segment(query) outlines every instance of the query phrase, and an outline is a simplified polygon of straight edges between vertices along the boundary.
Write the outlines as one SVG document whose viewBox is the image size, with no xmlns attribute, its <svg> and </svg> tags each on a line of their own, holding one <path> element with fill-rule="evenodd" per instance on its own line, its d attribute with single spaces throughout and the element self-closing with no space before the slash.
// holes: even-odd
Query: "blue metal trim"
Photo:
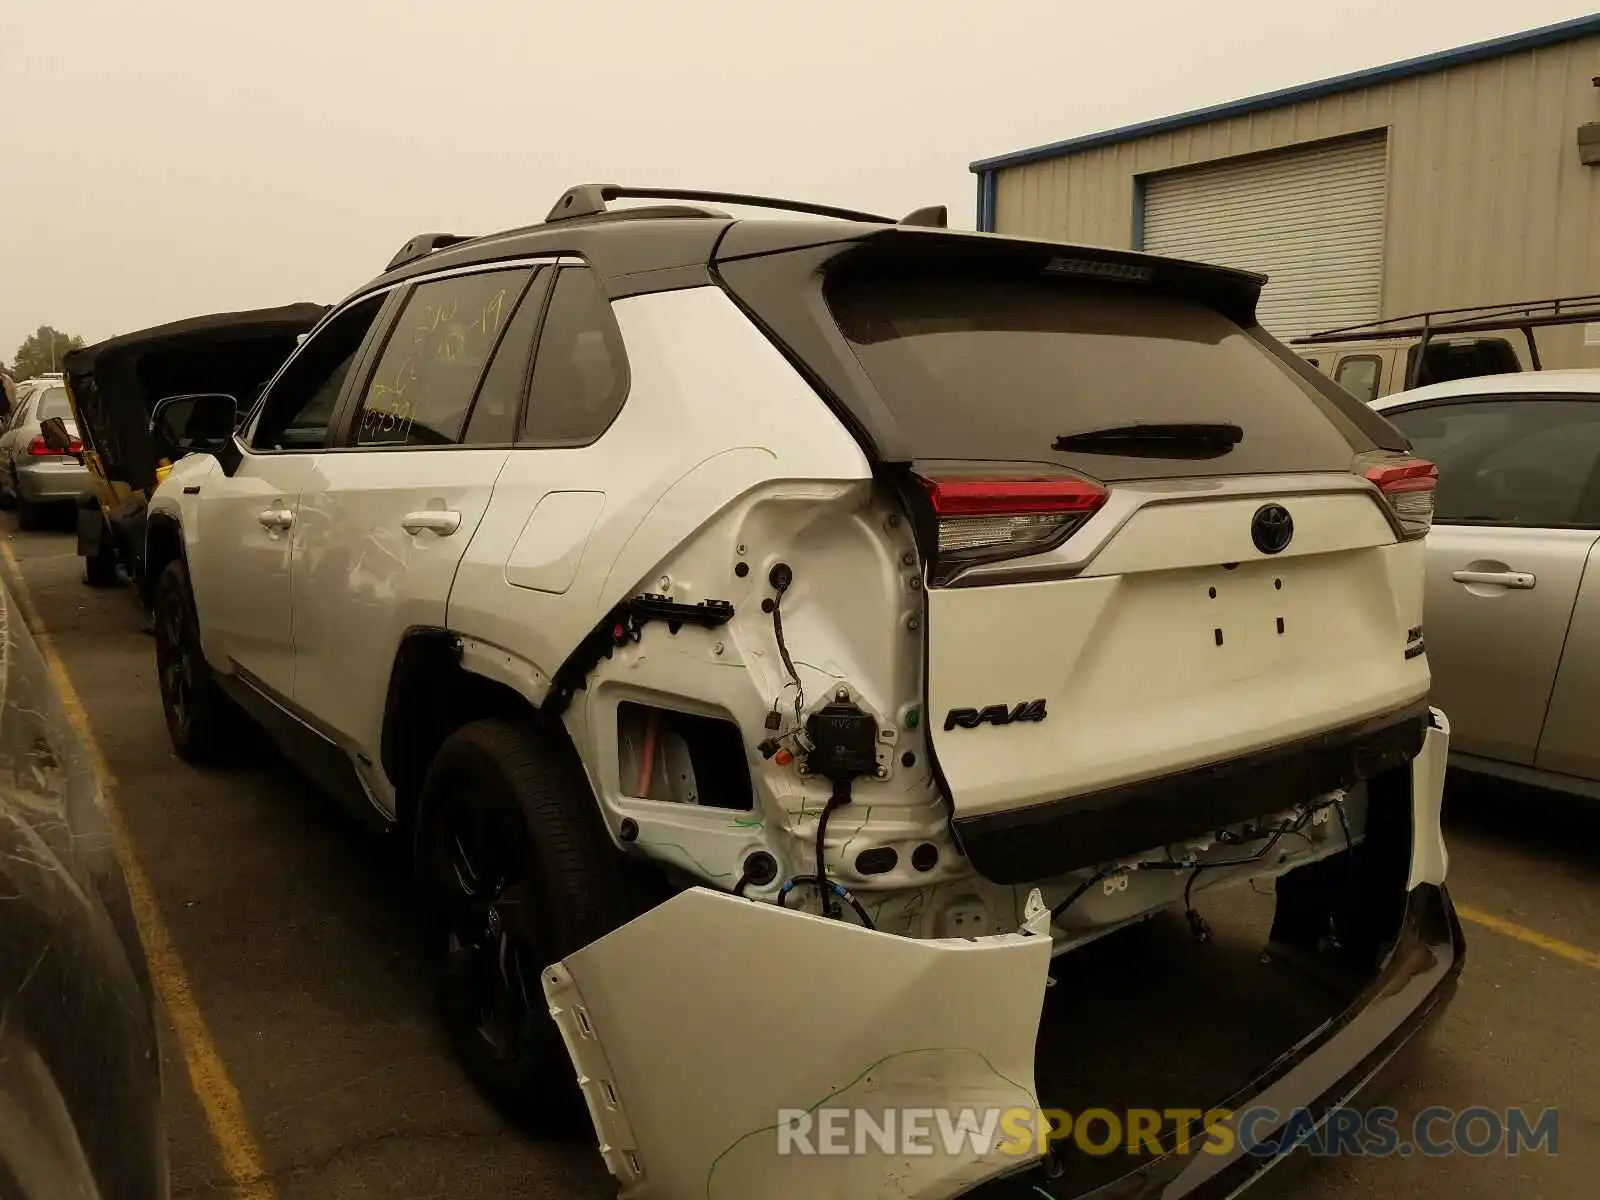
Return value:
<svg viewBox="0 0 1600 1200">
<path fill-rule="evenodd" d="M 982 174 L 1165 132 L 1398 80 L 1500 56 L 1600 34 L 1600 12 L 1540 28 L 1251 97 L 971 162 L 969 170 Z"/>
<path fill-rule="evenodd" d="M 1135 175 L 1132 180 L 1133 186 L 1132 202 L 1133 208 L 1130 247 L 1134 250 L 1143 252 L 1145 248 L 1145 219 L 1146 177 L 1142 175 Z"/>
</svg>

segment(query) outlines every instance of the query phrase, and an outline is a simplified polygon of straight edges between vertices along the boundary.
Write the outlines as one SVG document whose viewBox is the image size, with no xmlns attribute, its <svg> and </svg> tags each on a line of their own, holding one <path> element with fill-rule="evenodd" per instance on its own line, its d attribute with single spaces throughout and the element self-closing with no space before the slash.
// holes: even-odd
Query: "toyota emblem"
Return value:
<svg viewBox="0 0 1600 1200">
<path fill-rule="evenodd" d="M 1251 534 L 1254 545 L 1264 554 L 1277 554 L 1289 545 L 1294 533 L 1293 518 L 1283 506 L 1276 504 L 1267 504 L 1258 509 L 1251 522 Z"/>
</svg>

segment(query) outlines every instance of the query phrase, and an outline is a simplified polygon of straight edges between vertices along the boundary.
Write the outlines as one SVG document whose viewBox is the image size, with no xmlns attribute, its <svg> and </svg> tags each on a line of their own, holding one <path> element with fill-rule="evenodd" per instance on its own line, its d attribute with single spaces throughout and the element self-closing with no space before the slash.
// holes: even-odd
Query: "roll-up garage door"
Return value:
<svg viewBox="0 0 1600 1200">
<path fill-rule="evenodd" d="M 1258 310 L 1263 325 L 1279 339 L 1379 318 L 1386 175 L 1385 139 L 1379 136 L 1149 176 L 1144 184 L 1144 248 L 1150 252 L 1244 268 L 1270 276 Z"/>
</svg>

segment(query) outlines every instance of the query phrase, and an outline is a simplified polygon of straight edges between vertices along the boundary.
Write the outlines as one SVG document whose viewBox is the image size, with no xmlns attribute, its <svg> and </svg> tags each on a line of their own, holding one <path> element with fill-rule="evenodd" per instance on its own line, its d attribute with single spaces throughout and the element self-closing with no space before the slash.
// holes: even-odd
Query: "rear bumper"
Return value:
<svg viewBox="0 0 1600 1200">
<path fill-rule="evenodd" d="M 1068 1169 L 1060 1180 L 1044 1164 L 1050 1096 L 1039 1093 L 1034 1065 L 1053 947 L 1046 908 L 1032 908 L 1022 931 L 971 938 L 909 939 L 700 888 L 685 891 L 543 971 L 544 990 L 594 1122 L 602 1154 L 627 1200 L 691 1196 L 722 1200 L 751 1196 L 830 1195 L 929 1200 L 962 1196 L 1110 1200 L 1225 1200 L 1283 1161 L 1257 1149 L 1286 1126 L 1325 1122 L 1364 1088 L 1451 998 L 1466 957 L 1461 929 L 1443 883 L 1449 865 L 1438 820 L 1450 731 L 1442 713 L 1432 712 L 1415 759 L 1370 781 L 1366 834 L 1341 856 L 1313 862 L 1280 878 L 1268 948 L 1277 959 L 1337 978 L 1343 1003 L 1282 1050 L 1243 1062 L 1207 1115 L 1207 1129 L 1231 1129 L 1232 1137 L 1193 1136 L 1185 1148 L 1172 1133 L 1114 1179 Z M 994 1122 L 979 1140 L 954 1139 L 937 1152 L 904 1149 L 915 1113 L 924 1131 L 967 1115 Z M 1170 1024 L 1170 995 L 1147 998 Z M 1071 1034 L 1092 1039 L 1104 1032 L 1086 1025 Z M 1129 1044 L 1130 1062 L 1149 1048 Z"/>
<path fill-rule="evenodd" d="M 86 467 L 71 460 L 59 461 L 46 459 L 38 462 L 19 462 L 16 467 L 17 488 L 22 498 L 35 503 L 75 500 L 86 489 L 92 486 L 93 481 Z"/>
<path fill-rule="evenodd" d="M 1376 1100 L 1390 1065 L 1403 1048 L 1440 1018 L 1455 993 L 1466 956 L 1462 929 L 1445 886 L 1421 883 L 1410 892 L 1401 930 L 1382 970 L 1345 1010 L 1266 1069 L 1237 1094 L 1216 1105 L 1235 1114 L 1222 1126 L 1230 1131 L 1230 1152 L 1213 1154 L 1201 1149 L 1198 1135 L 1192 1153 L 1169 1152 L 1092 1191 L 1076 1193 L 1037 1172 L 991 1182 L 962 1194 L 972 1200 L 1037 1197 L 1041 1186 L 1056 1200 L 1224 1200 L 1255 1184 L 1290 1157 L 1267 1148 L 1293 1114 L 1306 1114 L 1319 1130 L 1334 1110 Z M 1295 1128 L 1302 1133 L 1308 1128 L 1305 1117 L 1297 1117 Z"/>
<path fill-rule="evenodd" d="M 1426 701 L 1405 708 L 1247 756 L 1179 773 L 1021 808 L 953 819 L 955 833 L 976 871 L 996 883 L 1021 884 L 1046 879 L 1224 828 L 1282 808 L 1287 803 L 1347 787 L 1404 764 L 1419 753 L 1430 719 Z"/>
</svg>

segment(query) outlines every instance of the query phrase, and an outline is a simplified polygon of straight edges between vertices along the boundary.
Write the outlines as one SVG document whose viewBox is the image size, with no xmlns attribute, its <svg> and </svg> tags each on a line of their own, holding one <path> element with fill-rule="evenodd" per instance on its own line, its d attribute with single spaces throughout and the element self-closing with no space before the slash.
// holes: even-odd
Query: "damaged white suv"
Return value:
<svg viewBox="0 0 1600 1200">
<path fill-rule="evenodd" d="M 587 1104 L 608 1165 L 628 1196 L 1070 1194 L 1125 1176 L 1116 1195 L 1226 1195 L 1277 1160 L 1260 1147 L 1298 1105 L 1319 1114 L 1367 1080 L 1451 992 L 1463 960 L 1438 820 L 1448 727 L 1429 705 L 1421 597 L 1434 474 L 1396 430 L 1275 342 L 1255 321 L 1260 277 L 1152 256 L 945 230 L 941 209 L 890 218 L 751 197 L 584 185 L 567 192 L 542 225 L 486 237 L 421 236 L 320 323 L 236 424 L 232 397 L 192 393 L 158 405 L 151 427 L 180 459 L 151 502 L 147 548 L 162 694 L 176 750 L 193 761 L 227 756 L 246 714 L 327 791 L 414 841 L 420 909 L 444 1016 L 470 1074 L 502 1106 L 541 1122 Z M 873 1140 L 849 1155 L 785 1153 L 781 1113 L 833 1106 L 1013 1113 L 1067 1107 L 1034 1069 L 1050 974 L 1116 991 L 1095 965 L 1103 934 L 1176 911 L 1204 941 L 1199 896 L 1270 879 L 1277 891 L 1267 956 L 1321 997 L 1301 1023 L 1212 1097 L 1208 1152 L 1171 1127 L 1107 1170 L 1060 1130 L 1003 1145 L 979 1138 L 926 1153 Z M 1168 1007 L 1159 1021 L 1203 1038 L 1208 1014 Z M 783 209 L 800 216 L 739 220 L 704 202 Z M 1232 1130 L 1253 1097 L 1282 1116 Z M 1172 1001 L 1188 986 L 1175 968 L 1152 990 Z M 1108 1035 L 1065 1018 L 1083 1048 Z M 673 203 L 610 210 L 622 196 Z"/>
</svg>

